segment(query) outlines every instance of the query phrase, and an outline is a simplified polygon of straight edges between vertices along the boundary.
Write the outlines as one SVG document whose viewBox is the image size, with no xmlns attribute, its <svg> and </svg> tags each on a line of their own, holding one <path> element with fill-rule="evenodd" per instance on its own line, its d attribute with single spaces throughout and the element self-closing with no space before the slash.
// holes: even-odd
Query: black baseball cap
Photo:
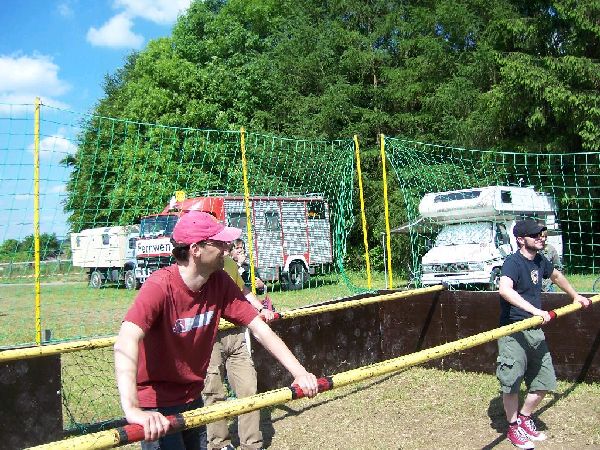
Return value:
<svg viewBox="0 0 600 450">
<path fill-rule="evenodd" d="M 543 231 L 547 230 L 547 227 L 539 224 L 537 221 L 530 219 L 518 221 L 515 225 L 513 229 L 513 235 L 516 237 L 524 237 L 537 234 Z"/>
</svg>

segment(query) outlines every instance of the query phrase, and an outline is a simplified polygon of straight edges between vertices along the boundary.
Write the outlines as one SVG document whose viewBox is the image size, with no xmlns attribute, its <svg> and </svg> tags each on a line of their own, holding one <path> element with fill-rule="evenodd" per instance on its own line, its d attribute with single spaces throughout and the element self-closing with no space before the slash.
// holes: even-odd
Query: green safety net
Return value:
<svg viewBox="0 0 600 450">
<path fill-rule="evenodd" d="M 115 334 L 137 290 L 124 288 L 126 269 L 118 270 L 112 283 L 103 278 L 98 286 L 90 287 L 91 268 L 73 264 L 72 234 L 92 229 L 137 226 L 142 218 L 162 212 L 176 191 L 184 191 L 187 197 L 210 196 L 215 199 L 244 193 L 240 130 L 205 130 L 171 127 L 86 115 L 42 105 L 40 127 L 41 326 L 44 340 L 50 342 Z M 396 266 L 404 264 L 414 286 L 420 285 L 420 261 L 439 229 L 419 222 L 418 203 L 425 193 L 498 185 L 531 186 L 552 196 L 557 203 L 565 272 L 582 278 L 591 288 L 599 270 L 600 237 L 594 225 L 599 211 L 598 177 L 600 172 L 598 153 L 564 154 L 516 153 L 459 149 L 386 137 L 389 188 L 400 193 L 403 208 L 392 208 L 392 257 Z M 278 199 L 303 199 L 303 221 L 322 220 L 326 203 L 332 245 L 330 259 L 316 264 L 291 290 L 288 279 L 275 277 L 273 272 L 264 274 L 269 294 L 279 310 L 328 300 L 357 292 L 359 283 L 353 283 L 344 266 L 348 233 L 353 225 L 354 149 L 352 140 L 325 141 L 293 139 L 251 132 L 244 132 L 249 195 L 257 201 L 254 211 L 264 213 L 264 220 L 276 233 L 293 213 L 274 215 L 272 209 L 260 207 Z M 0 105 L 0 209 L 5 217 L 0 226 L 0 307 L 4 326 L 0 328 L 0 346 L 4 348 L 33 344 L 35 337 L 35 307 L 33 267 L 33 105 Z M 61 355 L 64 426 L 74 432 L 87 432 L 114 425 L 121 415 L 113 372 L 111 347 Z M 243 228 L 243 214 L 226 218 Z"/>
<path fill-rule="evenodd" d="M 80 259 L 88 230 L 97 230 L 95 245 L 135 247 L 142 218 L 161 213 L 179 190 L 188 198 L 207 197 L 235 202 L 232 210 L 226 209 L 224 219 L 230 224 L 246 228 L 245 213 L 241 214 L 244 192 L 241 130 L 207 130 L 171 127 L 81 114 L 42 105 L 40 115 L 39 198 L 40 202 L 41 260 L 40 319 L 43 343 L 116 335 L 123 317 L 137 291 L 125 287 L 126 276 L 136 269 L 125 256 L 111 256 L 111 267 L 93 267 L 99 259 Z M 255 261 L 266 253 L 265 247 L 278 249 L 280 261 L 263 274 L 257 269 L 256 274 L 265 278 L 267 292 L 277 311 L 346 296 L 357 289 L 345 274 L 343 265 L 347 235 L 353 223 L 354 146 L 351 139 L 334 141 L 292 139 L 244 131 L 248 186 L 255 237 Z M 5 218 L 0 225 L 0 312 L 4 325 L 0 329 L 1 349 L 36 344 L 33 235 L 34 157 L 34 107 L 30 105 L 0 105 L 0 210 Z M 107 348 L 62 355 L 62 374 L 65 427 L 74 431 L 88 431 L 121 415 L 112 367 L 112 348 Z M 288 274 L 281 258 L 284 252 L 291 260 Z M 264 244 L 266 231 L 277 244 Z"/>
<path fill-rule="evenodd" d="M 410 257 L 405 263 L 413 285 L 420 286 L 423 273 L 420 260 L 434 244 L 441 230 L 438 222 L 422 216 L 419 212 L 419 204 L 425 194 L 497 186 L 511 186 L 532 187 L 536 192 L 548 194 L 554 201 L 557 214 L 556 229 L 550 232 L 550 239 L 556 240 L 559 235 L 562 240 L 562 257 L 561 266 L 567 274 L 574 276 L 579 290 L 592 292 L 594 282 L 600 269 L 600 233 L 597 223 L 600 216 L 600 152 L 558 154 L 552 153 L 522 153 L 456 148 L 386 137 L 385 144 L 387 161 L 396 177 L 392 179 L 399 190 L 405 209 L 405 216 L 396 222 L 392 240 L 397 240 L 396 245 L 405 246 Z M 445 265 L 442 256 L 436 269 L 442 272 L 461 271 L 454 265 Z M 532 212 L 521 216 L 542 219 L 532 206 Z M 453 251 L 448 251 L 445 256 L 449 261 L 454 258 Z M 491 286 L 472 286 L 482 288 Z"/>
</svg>

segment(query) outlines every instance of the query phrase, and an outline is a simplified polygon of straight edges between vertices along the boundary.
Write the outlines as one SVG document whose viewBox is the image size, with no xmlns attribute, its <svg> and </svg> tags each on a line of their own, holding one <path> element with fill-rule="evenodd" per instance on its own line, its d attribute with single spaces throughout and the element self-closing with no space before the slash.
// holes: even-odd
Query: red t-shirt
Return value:
<svg viewBox="0 0 600 450">
<path fill-rule="evenodd" d="M 124 319 L 137 325 L 144 331 L 145 335 L 139 346 L 137 384 L 140 407 L 163 407 L 183 404 L 198 398 L 203 388 L 206 374 L 221 315 L 229 321 L 246 326 L 257 316 L 257 312 L 246 300 L 241 291 L 224 271 L 220 270 L 213 273 L 198 292 L 191 291 L 184 282 L 176 264 L 155 272 L 146 280 Z"/>
</svg>

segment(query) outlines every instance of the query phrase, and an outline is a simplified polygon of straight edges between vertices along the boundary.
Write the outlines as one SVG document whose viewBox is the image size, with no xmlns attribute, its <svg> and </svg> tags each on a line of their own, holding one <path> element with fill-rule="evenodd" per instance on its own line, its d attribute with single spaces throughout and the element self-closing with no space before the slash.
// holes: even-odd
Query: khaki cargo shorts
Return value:
<svg viewBox="0 0 600 450">
<path fill-rule="evenodd" d="M 525 381 L 528 391 L 551 391 L 555 390 L 557 383 L 551 356 L 546 343 L 543 331 L 539 328 L 522 331 L 498 339 L 498 353 L 496 374 L 503 393 L 519 393 L 521 382 Z"/>
</svg>

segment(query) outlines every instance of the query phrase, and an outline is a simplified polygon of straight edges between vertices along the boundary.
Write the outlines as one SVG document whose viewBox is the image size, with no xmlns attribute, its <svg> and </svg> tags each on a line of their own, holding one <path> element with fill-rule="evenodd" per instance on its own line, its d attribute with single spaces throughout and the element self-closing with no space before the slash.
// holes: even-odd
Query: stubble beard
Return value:
<svg viewBox="0 0 600 450">
<path fill-rule="evenodd" d="M 544 243 L 541 241 L 536 241 L 533 245 L 529 245 L 526 240 L 524 244 L 525 249 L 533 253 L 543 250 L 544 246 Z"/>
</svg>

